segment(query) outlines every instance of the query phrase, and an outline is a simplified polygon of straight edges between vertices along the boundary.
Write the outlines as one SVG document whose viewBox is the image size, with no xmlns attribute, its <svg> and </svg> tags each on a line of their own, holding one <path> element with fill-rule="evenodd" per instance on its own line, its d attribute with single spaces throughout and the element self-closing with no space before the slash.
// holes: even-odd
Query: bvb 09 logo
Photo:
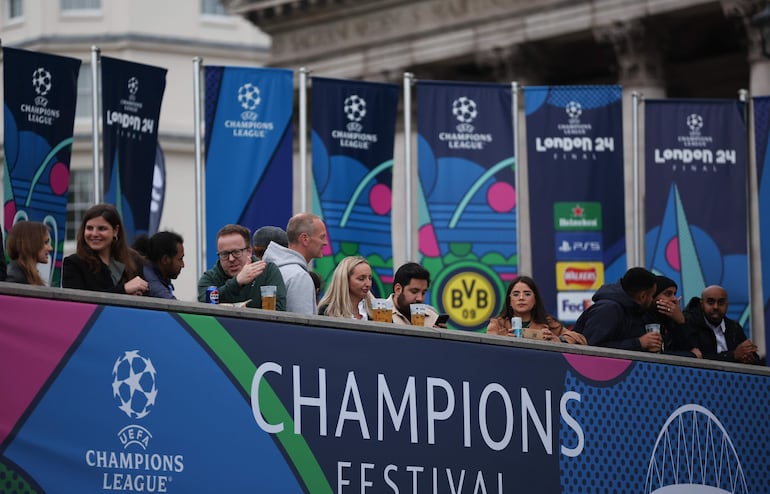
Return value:
<svg viewBox="0 0 770 494">
<path fill-rule="evenodd" d="M 466 329 L 478 329 L 487 323 L 496 307 L 496 297 L 495 284 L 486 273 L 466 268 L 449 274 L 441 290 L 442 304 L 445 311 L 449 314 L 452 321 Z"/>
</svg>

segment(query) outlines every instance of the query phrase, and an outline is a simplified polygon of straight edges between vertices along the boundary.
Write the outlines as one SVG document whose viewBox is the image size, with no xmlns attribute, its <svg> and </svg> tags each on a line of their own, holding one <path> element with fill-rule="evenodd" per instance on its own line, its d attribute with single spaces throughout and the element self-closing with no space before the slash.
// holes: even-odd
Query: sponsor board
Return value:
<svg viewBox="0 0 770 494">
<path fill-rule="evenodd" d="M 602 211 L 600 202 L 555 202 L 553 206 L 554 216 L 554 227 L 556 231 L 602 231 Z"/>
<path fill-rule="evenodd" d="M 557 318 L 562 322 L 572 322 L 576 321 L 583 311 L 589 307 L 592 303 L 593 291 L 581 291 L 579 292 L 561 292 L 557 293 Z"/>
<path fill-rule="evenodd" d="M 597 290 L 604 282 L 604 264 L 601 262 L 556 262 L 556 269 L 557 290 L 561 291 L 565 290 L 570 291 L 582 291 Z"/>
<path fill-rule="evenodd" d="M 602 236 L 601 232 L 555 232 L 555 256 L 557 261 L 584 260 L 601 260 L 603 251 L 602 244 Z"/>
</svg>

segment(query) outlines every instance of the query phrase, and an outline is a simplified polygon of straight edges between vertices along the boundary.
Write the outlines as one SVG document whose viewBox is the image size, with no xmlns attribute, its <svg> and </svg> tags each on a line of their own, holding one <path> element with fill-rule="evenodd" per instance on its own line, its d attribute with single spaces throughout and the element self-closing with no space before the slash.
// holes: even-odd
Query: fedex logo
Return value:
<svg viewBox="0 0 770 494">
<path fill-rule="evenodd" d="M 584 260 L 601 260 L 603 252 L 602 243 L 602 236 L 601 232 L 555 232 L 555 252 L 557 261 Z"/>
<path fill-rule="evenodd" d="M 557 292 L 557 318 L 563 322 L 573 322 L 577 320 L 581 313 L 591 305 L 594 292 L 588 291 L 582 291 L 578 292 Z"/>
</svg>

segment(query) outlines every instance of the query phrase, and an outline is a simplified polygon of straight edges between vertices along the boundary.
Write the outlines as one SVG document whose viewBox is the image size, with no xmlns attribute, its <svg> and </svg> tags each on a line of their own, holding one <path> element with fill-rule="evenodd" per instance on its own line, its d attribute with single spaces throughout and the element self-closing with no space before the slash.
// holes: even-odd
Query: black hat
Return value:
<svg viewBox="0 0 770 494">
<path fill-rule="evenodd" d="M 272 240 L 284 247 L 288 247 L 288 242 L 287 233 L 281 228 L 274 226 L 263 226 L 256 231 L 253 236 L 253 245 L 256 247 L 267 247 Z"/>
<path fill-rule="evenodd" d="M 659 295 L 663 291 L 672 286 L 677 288 L 676 282 L 672 279 L 662 275 L 658 275 L 656 278 L 656 287 L 655 296 Z"/>
</svg>

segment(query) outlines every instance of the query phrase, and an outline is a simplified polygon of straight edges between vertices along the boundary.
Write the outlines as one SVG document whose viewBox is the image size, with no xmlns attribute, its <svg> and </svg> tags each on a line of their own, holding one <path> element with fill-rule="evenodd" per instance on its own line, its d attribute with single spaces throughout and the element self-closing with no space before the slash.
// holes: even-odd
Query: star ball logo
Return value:
<svg viewBox="0 0 770 494">
<path fill-rule="evenodd" d="M 52 76 L 50 72 L 43 67 L 39 67 L 33 72 L 32 79 L 32 84 L 34 89 L 38 96 L 35 99 L 35 103 L 41 106 L 47 106 L 48 101 L 44 96 L 50 92 L 52 88 Z"/>
<path fill-rule="evenodd" d="M 565 107 L 565 111 L 568 117 L 570 124 L 579 124 L 580 120 L 579 118 L 582 113 L 582 106 L 579 102 L 573 101 L 569 101 Z"/>
<path fill-rule="evenodd" d="M 690 136 L 700 136 L 702 127 L 704 123 L 703 118 L 701 115 L 693 113 L 687 116 L 686 120 L 686 124 L 690 131 Z"/>
<path fill-rule="evenodd" d="M 461 132 L 472 132 L 475 128 L 470 124 L 478 115 L 478 111 L 476 102 L 466 96 L 461 96 L 453 101 L 452 106 L 452 113 L 460 123 L 457 127 L 457 130 Z"/>
<path fill-rule="evenodd" d="M 350 132 L 360 132 L 363 128 L 361 121 L 367 114 L 366 107 L 366 101 L 361 97 L 355 94 L 353 94 L 345 99 L 343 105 L 343 110 L 349 122 L 346 127 Z"/>
<path fill-rule="evenodd" d="M 112 373 L 113 377 L 112 388 L 113 394 L 119 409 L 132 419 L 141 419 L 148 415 L 155 404 L 158 393 L 156 382 L 157 372 L 151 360 L 141 355 L 138 350 L 127 351 L 115 361 Z"/>
<path fill-rule="evenodd" d="M 129 98 L 133 100 L 135 98 L 139 88 L 139 80 L 135 77 L 131 77 L 128 81 L 127 86 L 129 93 Z"/>
<path fill-rule="evenodd" d="M 270 121 L 259 121 L 259 115 L 256 111 L 257 107 L 262 103 L 261 93 L 259 88 L 255 83 L 247 82 L 238 87 L 236 98 L 239 105 L 243 110 L 240 114 L 240 120 L 234 119 L 227 119 L 224 123 L 224 128 L 231 130 L 233 137 L 257 138 L 259 139 L 266 138 L 270 132 L 274 129 L 274 122 Z"/>
<path fill-rule="evenodd" d="M 243 109 L 249 111 L 253 111 L 261 102 L 260 90 L 257 86 L 250 83 L 246 83 L 239 88 L 237 97 L 240 104 Z"/>
</svg>

